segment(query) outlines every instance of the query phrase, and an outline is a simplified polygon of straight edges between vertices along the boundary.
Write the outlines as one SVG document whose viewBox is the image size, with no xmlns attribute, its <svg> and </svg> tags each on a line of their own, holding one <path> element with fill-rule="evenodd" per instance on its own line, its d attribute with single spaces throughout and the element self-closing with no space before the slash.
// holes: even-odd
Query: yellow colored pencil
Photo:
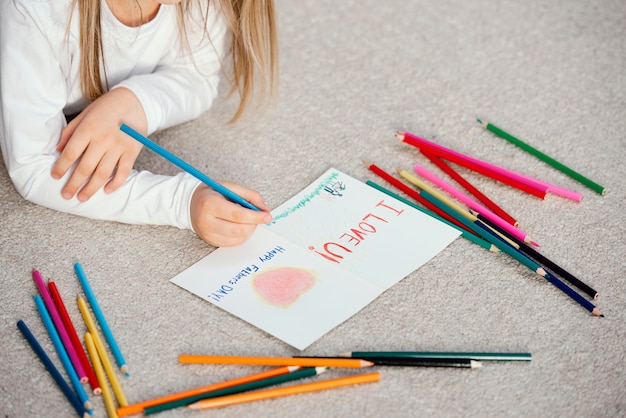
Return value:
<svg viewBox="0 0 626 418">
<path fill-rule="evenodd" d="M 478 217 L 449 199 L 445 196 L 423 181 L 407 172 L 406 170 L 396 169 L 398 174 L 418 188 L 425 191 L 450 208 L 471 222 L 478 220 Z M 510 245 L 519 249 L 519 245 L 498 231 L 487 225 L 487 226 Z"/>
<path fill-rule="evenodd" d="M 119 381 L 101 339 L 100 338 L 94 321 L 89 311 L 85 301 L 82 297 L 78 296 L 77 299 L 78 306 L 88 329 L 93 339 L 96 348 L 105 370 L 119 406 L 126 406 L 128 403 Z"/>
<path fill-rule="evenodd" d="M 92 336 L 90 332 L 86 332 L 84 338 L 86 347 L 92 363 L 94 372 L 99 383 L 103 399 L 109 418 L 117 418 L 116 408 L 106 379 L 104 370 L 100 359 Z"/>
<path fill-rule="evenodd" d="M 341 361 L 345 359 L 327 358 L 312 358 L 300 357 L 296 358 L 262 357 L 228 356 L 206 355 L 179 355 L 179 363 L 212 364 L 227 364 L 273 366 L 290 366 L 313 367 L 353 368 L 359 368 L 372 366 L 373 362 L 357 359 L 347 359 L 353 361 Z"/>
<path fill-rule="evenodd" d="M 318 391 L 345 386 L 374 382 L 380 381 L 380 372 L 373 372 L 375 373 L 362 374 L 310 383 L 250 392 L 202 400 L 187 406 L 187 408 L 197 410 L 221 407 L 260 400 L 268 399 L 286 396 L 303 393 Z"/>
</svg>

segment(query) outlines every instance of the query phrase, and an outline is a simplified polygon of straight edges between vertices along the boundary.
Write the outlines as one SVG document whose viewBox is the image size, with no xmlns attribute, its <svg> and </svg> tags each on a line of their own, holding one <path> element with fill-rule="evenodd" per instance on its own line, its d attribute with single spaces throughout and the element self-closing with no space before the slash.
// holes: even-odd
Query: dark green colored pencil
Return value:
<svg viewBox="0 0 626 418">
<path fill-rule="evenodd" d="M 188 405 L 201 400 L 211 398 L 239 393 L 261 388 L 303 378 L 314 376 L 324 372 L 328 368 L 320 367 L 315 368 L 306 368 L 282 375 L 269 378 L 209 392 L 157 405 L 143 409 L 144 414 L 148 415 Z"/>
<path fill-rule="evenodd" d="M 498 136 L 517 146 L 532 155 L 584 185 L 590 188 L 599 194 L 603 195 L 607 191 L 604 187 L 598 184 L 574 170 L 566 166 L 558 161 L 535 148 L 490 123 L 481 121 L 480 118 L 476 120 L 486 129 Z"/>
<path fill-rule="evenodd" d="M 462 237 L 492 252 L 501 253 L 501 252 L 497 247 L 483 239 L 461 228 L 432 212 L 418 206 L 412 202 L 381 186 L 367 179 L 366 184 L 420 211 L 460 231 Z"/>
</svg>

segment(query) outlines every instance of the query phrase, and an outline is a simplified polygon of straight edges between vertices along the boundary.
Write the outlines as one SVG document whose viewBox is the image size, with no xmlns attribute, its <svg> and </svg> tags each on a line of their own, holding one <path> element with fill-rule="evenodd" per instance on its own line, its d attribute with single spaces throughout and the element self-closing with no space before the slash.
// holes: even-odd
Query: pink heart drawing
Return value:
<svg viewBox="0 0 626 418">
<path fill-rule="evenodd" d="M 252 285 L 255 290 L 263 300 L 272 305 L 280 307 L 287 307 L 295 302 L 299 296 L 312 288 L 315 282 L 315 276 L 312 272 L 302 269 L 287 267 L 278 267 L 258 273 L 252 280 Z"/>
</svg>

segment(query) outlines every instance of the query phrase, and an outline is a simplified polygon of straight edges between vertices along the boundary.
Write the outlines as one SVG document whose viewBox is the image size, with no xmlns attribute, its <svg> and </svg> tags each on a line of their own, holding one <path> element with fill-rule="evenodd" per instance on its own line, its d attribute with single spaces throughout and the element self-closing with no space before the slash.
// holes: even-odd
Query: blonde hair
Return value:
<svg viewBox="0 0 626 418">
<path fill-rule="evenodd" d="M 273 0 L 213 0 L 219 3 L 218 8 L 225 16 L 231 36 L 230 56 L 232 61 L 231 93 L 238 92 L 240 97 L 239 105 L 230 122 L 238 120 L 252 100 L 254 93 L 258 91 L 262 99 L 274 95 L 278 85 L 278 58 L 276 21 Z M 102 54 L 102 37 L 100 21 L 100 5 L 102 0 L 72 0 L 72 11 L 78 2 L 79 11 L 80 43 L 80 83 L 83 94 L 88 101 L 93 101 L 109 90 L 105 73 L 104 80 L 100 73 Z M 179 32 L 182 44 L 186 45 L 186 36 L 185 17 L 190 8 L 189 1 L 177 4 L 179 20 Z M 205 15 L 205 25 L 207 20 L 207 15 Z"/>
</svg>

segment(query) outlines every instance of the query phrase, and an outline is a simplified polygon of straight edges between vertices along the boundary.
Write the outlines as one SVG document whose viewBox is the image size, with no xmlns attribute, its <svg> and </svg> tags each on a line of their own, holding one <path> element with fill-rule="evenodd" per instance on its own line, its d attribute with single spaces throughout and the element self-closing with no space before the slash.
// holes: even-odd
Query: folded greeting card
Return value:
<svg viewBox="0 0 626 418">
<path fill-rule="evenodd" d="M 259 227 L 247 241 L 239 246 L 219 248 L 173 278 L 172 282 L 293 346 L 302 350 L 367 305 L 384 291 L 421 266 L 452 242 L 461 233 L 447 225 L 335 169 L 330 169 L 305 189 L 271 212 L 275 222 Z"/>
</svg>

